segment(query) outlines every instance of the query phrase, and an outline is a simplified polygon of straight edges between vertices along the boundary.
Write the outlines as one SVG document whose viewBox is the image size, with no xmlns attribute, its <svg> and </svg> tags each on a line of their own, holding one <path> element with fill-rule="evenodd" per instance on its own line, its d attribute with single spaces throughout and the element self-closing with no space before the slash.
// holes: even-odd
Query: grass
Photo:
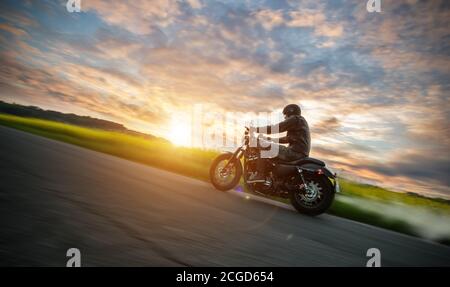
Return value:
<svg viewBox="0 0 450 287">
<path fill-rule="evenodd" d="M 209 177 L 208 172 L 210 163 L 219 152 L 193 148 L 177 147 L 164 141 L 156 139 L 151 140 L 136 136 L 115 132 L 93 129 L 45 120 L 0 114 L 0 124 L 6 126 L 79 146 L 152 166 L 207 181 Z M 340 179 L 342 194 L 337 196 L 329 211 L 331 214 L 388 229 L 416 236 L 420 236 L 414 226 L 404 220 L 383 214 L 383 210 L 377 211 L 367 209 L 340 199 L 344 197 L 365 199 L 369 202 L 401 203 L 407 206 L 419 207 L 434 211 L 440 214 L 450 215 L 450 204 L 444 201 L 390 191 L 379 187 L 356 183 L 344 179 Z M 447 244 L 450 242 L 450 237 L 444 237 L 436 240 Z"/>
<path fill-rule="evenodd" d="M 352 196 L 362 197 L 367 199 L 388 202 L 396 202 L 408 205 L 415 206 L 426 207 L 433 210 L 441 212 L 446 212 L 450 213 L 450 206 L 449 202 L 441 199 L 434 199 L 412 194 L 408 194 L 391 191 L 380 187 L 371 185 L 363 184 L 352 182 L 348 180 L 340 178 L 339 180 L 340 186 L 344 194 Z"/>
<path fill-rule="evenodd" d="M 204 180 L 208 179 L 208 168 L 212 160 L 217 154 L 217 152 L 211 151 L 206 151 L 201 149 L 177 147 L 163 141 L 157 139 L 151 140 L 136 136 L 116 132 L 93 129 L 40 119 L 19 117 L 10 115 L 0 114 L 0 124 L 42 136 L 65 142 L 97 151 L 153 166 L 185 175 Z"/>
<path fill-rule="evenodd" d="M 374 212 L 366 210 L 355 205 L 340 201 L 339 198 L 336 198 L 328 212 L 333 215 L 353 220 L 375 226 L 387 229 L 392 230 L 406 234 L 416 236 L 420 236 L 413 226 L 403 220 L 401 220 L 384 216 L 379 213 Z"/>
</svg>

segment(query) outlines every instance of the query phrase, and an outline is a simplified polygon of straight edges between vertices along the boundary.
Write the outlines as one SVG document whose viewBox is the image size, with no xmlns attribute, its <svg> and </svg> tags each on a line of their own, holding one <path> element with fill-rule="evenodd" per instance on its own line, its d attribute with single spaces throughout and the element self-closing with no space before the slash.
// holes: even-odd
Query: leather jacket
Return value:
<svg viewBox="0 0 450 287">
<path fill-rule="evenodd" d="M 303 117 L 298 115 L 294 115 L 289 117 L 283 121 L 275 125 L 266 126 L 262 127 L 257 127 L 255 132 L 267 134 L 280 133 L 287 132 L 287 135 L 284 137 L 278 138 L 279 143 L 283 144 L 287 143 L 289 148 L 296 152 L 303 154 L 305 157 L 309 156 L 311 145 L 310 130 L 307 122 Z M 269 137 L 269 141 L 274 139 Z M 276 130 L 278 125 L 278 131 Z"/>
</svg>

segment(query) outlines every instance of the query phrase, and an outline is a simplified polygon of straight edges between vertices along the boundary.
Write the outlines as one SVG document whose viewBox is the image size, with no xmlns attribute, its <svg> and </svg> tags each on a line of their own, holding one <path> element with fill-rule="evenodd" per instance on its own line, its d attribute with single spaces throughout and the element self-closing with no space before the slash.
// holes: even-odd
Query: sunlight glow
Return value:
<svg viewBox="0 0 450 287">
<path fill-rule="evenodd" d="M 185 120 L 173 117 L 171 123 L 168 138 L 173 144 L 180 146 L 191 146 L 192 144 L 191 133 L 191 128 L 190 123 Z"/>
</svg>

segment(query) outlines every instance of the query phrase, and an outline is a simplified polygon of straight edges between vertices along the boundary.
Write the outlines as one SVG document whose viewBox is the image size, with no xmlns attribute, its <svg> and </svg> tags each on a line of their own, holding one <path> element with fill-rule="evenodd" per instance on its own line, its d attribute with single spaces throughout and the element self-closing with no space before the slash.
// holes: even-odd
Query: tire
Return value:
<svg viewBox="0 0 450 287">
<path fill-rule="evenodd" d="M 317 204 L 309 205 L 305 202 L 300 199 L 301 195 L 298 191 L 290 191 L 289 194 L 290 202 L 299 213 L 311 216 L 316 216 L 325 212 L 330 207 L 333 202 L 335 194 L 333 186 L 331 182 L 327 177 L 323 176 L 317 177 L 318 176 L 311 177 L 305 176 L 305 180 L 308 186 L 312 183 L 316 186 L 320 186 L 322 194 L 322 199 Z"/>
<path fill-rule="evenodd" d="M 226 191 L 234 188 L 239 182 L 243 172 L 241 163 L 238 159 L 233 163 L 234 171 L 234 175 L 229 175 L 233 177 L 229 181 L 225 183 L 221 181 L 218 177 L 218 170 L 219 166 L 226 162 L 232 157 L 232 153 L 224 153 L 215 158 L 212 163 L 210 169 L 209 173 L 211 182 L 215 188 L 222 191 Z"/>
</svg>

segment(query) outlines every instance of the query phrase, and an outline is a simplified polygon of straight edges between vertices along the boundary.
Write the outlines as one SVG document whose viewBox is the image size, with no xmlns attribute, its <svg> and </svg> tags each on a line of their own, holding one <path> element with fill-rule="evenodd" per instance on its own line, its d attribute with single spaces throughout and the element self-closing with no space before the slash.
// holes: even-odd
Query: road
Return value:
<svg viewBox="0 0 450 287">
<path fill-rule="evenodd" d="M 4 127 L 0 127 L 0 266 L 66 266 L 66 251 L 73 247 L 80 249 L 82 266 L 365 266 L 367 261 L 366 252 L 369 248 L 379 248 L 382 266 L 450 266 L 450 247 L 328 215 L 323 215 L 313 218 L 300 215 L 293 211 L 273 205 L 215 190 L 207 183 L 111 156 Z"/>
</svg>

